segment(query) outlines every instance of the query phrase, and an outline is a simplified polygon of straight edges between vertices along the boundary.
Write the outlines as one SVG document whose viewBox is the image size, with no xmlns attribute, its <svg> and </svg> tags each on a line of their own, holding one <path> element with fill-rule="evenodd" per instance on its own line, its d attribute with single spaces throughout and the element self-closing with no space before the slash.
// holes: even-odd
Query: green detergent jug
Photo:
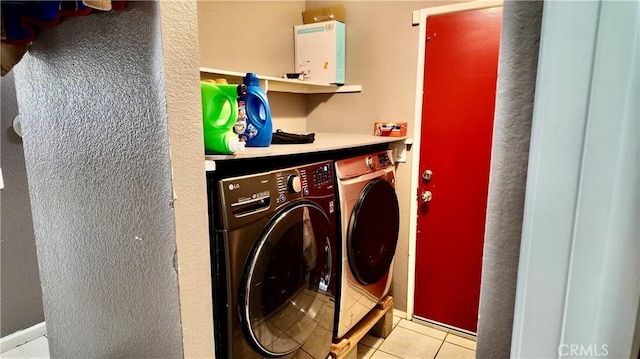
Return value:
<svg viewBox="0 0 640 359">
<path fill-rule="evenodd" d="M 242 95 L 246 93 L 246 89 L 245 85 L 234 85 L 228 84 L 226 80 L 205 81 L 201 81 L 201 90 L 205 154 L 232 154 L 238 151 L 244 150 L 245 144 L 239 139 L 237 134 L 233 132 L 233 128 L 236 122 L 238 114 L 237 101 L 238 95 Z"/>
</svg>

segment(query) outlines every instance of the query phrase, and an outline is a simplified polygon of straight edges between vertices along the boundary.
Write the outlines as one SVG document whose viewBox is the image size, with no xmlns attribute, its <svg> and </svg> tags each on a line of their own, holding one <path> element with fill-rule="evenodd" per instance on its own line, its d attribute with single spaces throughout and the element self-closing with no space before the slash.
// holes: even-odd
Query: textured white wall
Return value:
<svg viewBox="0 0 640 359">
<path fill-rule="evenodd" d="M 184 354 L 185 358 L 209 358 L 214 357 L 212 299 L 210 268 L 208 214 L 203 156 L 204 150 L 203 143 L 202 120 L 199 77 L 196 1 L 164 1 L 160 3 L 162 34 L 162 44 L 171 164 L 173 181 L 177 255 Z"/>
<path fill-rule="evenodd" d="M 262 75 L 279 76 L 286 72 L 292 72 L 294 67 L 294 59 L 293 26 L 302 24 L 302 13 L 305 9 L 305 2 L 300 0 L 293 1 L 198 1 L 198 30 L 200 41 L 200 62 L 201 66 L 244 72 L 252 71 Z"/>
<path fill-rule="evenodd" d="M 0 215 L 1 243 L 1 257 L 0 261 L 1 287 L 1 337 L 44 321 L 44 314 L 33 227 L 22 141 L 12 128 L 13 119 L 18 113 L 13 71 L 1 79 L 2 88 L 1 92 L 2 115 L 0 131 L 1 155 L 1 166 L 5 188 L 0 191 L 1 205 Z"/>
<path fill-rule="evenodd" d="M 486 224 L 476 353 L 479 358 L 507 358 L 510 353 L 512 328 L 524 203 L 534 98 L 543 2 L 508 1 L 504 5 L 498 72 L 498 79 L 493 137 L 489 193 Z"/>
<path fill-rule="evenodd" d="M 159 15 L 157 2 L 128 2 L 126 11 L 66 19 L 58 26 L 41 31 L 30 52 L 14 70 L 20 111 L 24 118 L 24 147 L 51 356 L 64 358 L 95 357 L 151 357 L 178 358 L 183 356 L 177 278 L 174 260 L 176 249 L 173 211 L 169 204 L 173 197 L 171 182 Z"/>
<path fill-rule="evenodd" d="M 254 72 L 259 75 L 280 76 L 284 73 L 294 71 L 294 55 L 293 26 L 302 24 L 302 13 L 305 7 L 305 1 L 198 1 L 198 25 L 200 66 L 242 72 Z M 278 93 L 268 92 L 274 129 L 282 129 L 287 132 L 298 133 L 306 131 L 306 99 L 304 95 Z"/>
</svg>

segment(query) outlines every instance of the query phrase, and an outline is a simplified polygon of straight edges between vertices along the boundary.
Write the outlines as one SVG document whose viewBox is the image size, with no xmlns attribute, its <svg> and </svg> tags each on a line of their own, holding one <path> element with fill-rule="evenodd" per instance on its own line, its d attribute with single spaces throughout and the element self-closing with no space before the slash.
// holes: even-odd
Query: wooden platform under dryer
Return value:
<svg viewBox="0 0 640 359">
<path fill-rule="evenodd" d="M 386 338 L 390 333 L 393 327 L 393 296 L 386 296 L 366 316 L 341 339 L 335 341 L 332 345 L 330 354 L 332 358 L 341 359 L 353 359 L 357 358 L 357 351 L 358 343 L 365 335 L 369 333 L 374 336 L 382 338 Z"/>
</svg>

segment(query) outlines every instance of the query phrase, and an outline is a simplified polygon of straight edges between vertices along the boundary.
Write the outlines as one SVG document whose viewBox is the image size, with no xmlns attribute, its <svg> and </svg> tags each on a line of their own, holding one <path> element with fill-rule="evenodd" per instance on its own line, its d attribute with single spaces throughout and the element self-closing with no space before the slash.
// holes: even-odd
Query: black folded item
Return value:
<svg viewBox="0 0 640 359">
<path fill-rule="evenodd" d="M 315 133 L 303 134 L 297 134 L 289 133 L 285 132 L 278 128 L 275 133 L 273 133 L 271 144 L 298 144 L 313 143 L 315 139 Z"/>
</svg>

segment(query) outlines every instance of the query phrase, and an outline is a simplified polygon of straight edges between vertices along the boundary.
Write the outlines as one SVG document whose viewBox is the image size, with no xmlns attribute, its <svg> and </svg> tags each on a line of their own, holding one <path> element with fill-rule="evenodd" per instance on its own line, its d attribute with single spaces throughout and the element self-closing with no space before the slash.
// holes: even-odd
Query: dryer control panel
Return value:
<svg viewBox="0 0 640 359">
<path fill-rule="evenodd" d="M 356 157 L 338 161 L 336 163 L 337 176 L 341 179 L 345 179 L 352 178 L 393 167 L 394 163 L 390 154 L 390 151 L 385 151 L 363 156 Z"/>
</svg>

